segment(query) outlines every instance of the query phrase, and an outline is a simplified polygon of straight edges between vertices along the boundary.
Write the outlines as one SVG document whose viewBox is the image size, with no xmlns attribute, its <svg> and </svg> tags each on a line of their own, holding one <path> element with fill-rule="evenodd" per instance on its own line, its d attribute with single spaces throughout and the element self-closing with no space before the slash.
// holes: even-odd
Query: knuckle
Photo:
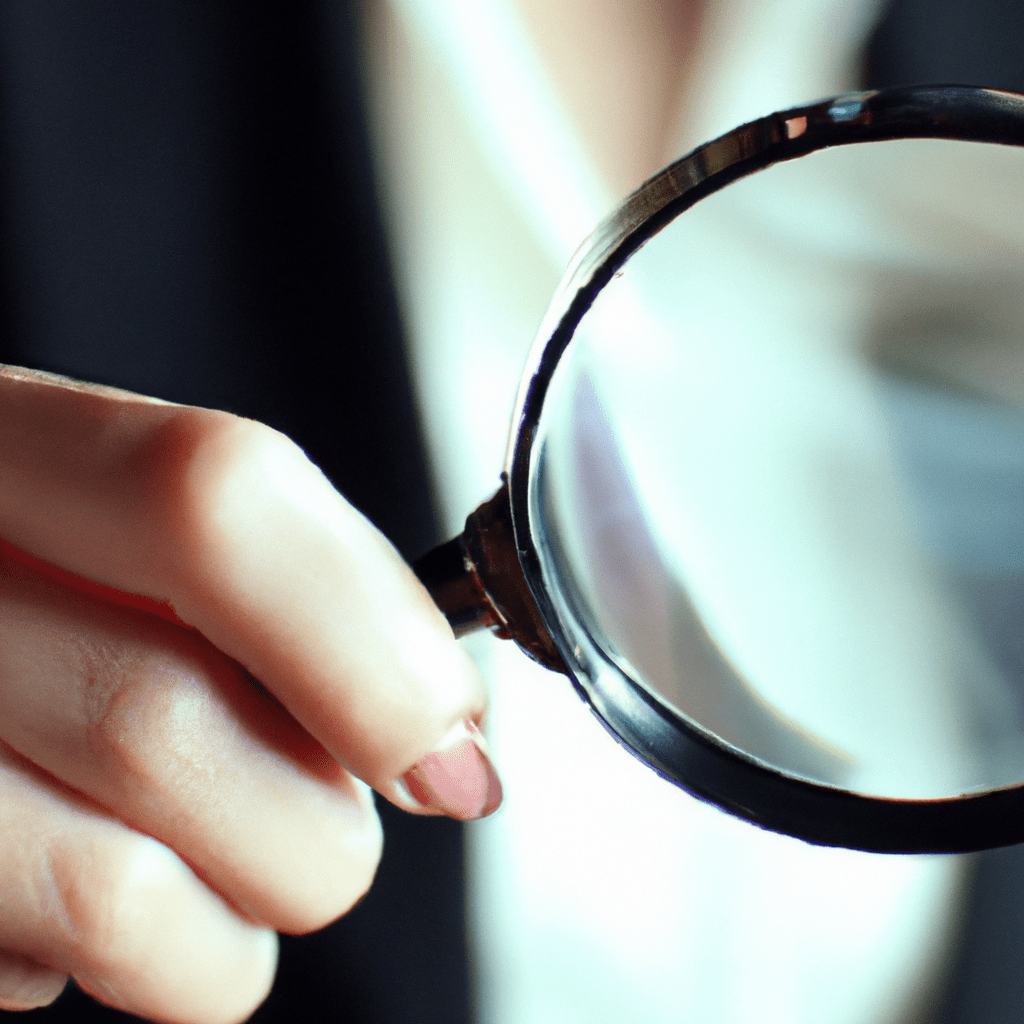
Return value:
<svg viewBox="0 0 1024 1024">
<path fill-rule="evenodd" d="M 217 438 L 234 429 L 235 417 L 227 413 L 182 407 L 157 421 L 148 432 L 142 435 L 126 467 L 128 475 L 139 480 L 140 498 L 150 506 L 155 516 L 166 525 L 172 524 L 181 507 L 189 474 L 189 467 L 200 454 L 216 442 Z"/>
<path fill-rule="evenodd" d="M 114 664 L 101 667 L 93 677 L 94 683 L 86 694 L 85 739 L 91 760 L 107 781 L 116 786 L 116 799 L 132 801 L 133 795 L 156 796 L 165 792 L 169 779 L 182 786 L 189 782 L 189 775 L 175 779 L 175 771 L 184 768 L 182 755 L 196 745 L 190 739 L 211 700 L 201 672 L 179 650 L 146 650 L 140 646 L 133 650 L 123 650 Z"/>
<path fill-rule="evenodd" d="M 56 946 L 67 951 L 69 966 L 109 976 L 135 972 L 144 946 L 139 940 L 140 926 L 146 915 L 146 889 L 140 882 L 168 872 L 166 862 L 174 856 L 155 840 L 139 835 L 132 835 L 114 843 L 104 836 L 77 848 L 64 847 L 52 851 L 44 866 L 48 920 L 58 933 Z"/>
<path fill-rule="evenodd" d="M 227 422 L 219 421 L 216 428 L 210 430 L 192 453 L 182 478 L 178 504 L 185 512 L 189 525 L 201 534 L 239 509 L 247 509 L 260 504 L 268 483 L 295 473 L 307 461 L 300 448 L 285 436 L 258 422 L 233 418 Z"/>
<path fill-rule="evenodd" d="M 300 448 L 286 436 L 261 423 L 218 411 L 186 408 L 166 420 L 148 440 L 138 457 L 145 479 L 145 498 L 167 551 L 172 572 L 201 575 L 219 562 L 232 539 L 245 535 L 245 528 L 257 522 L 271 492 L 277 501 L 296 494 L 296 480 L 316 472 Z"/>
<path fill-rule="evenodd" d="M 276 941 L 272 933 L 242 922 L 215 896 L 204 888 L 186 866 L 166 847 L 151 838 L 132 833 L 112 837 L 109 832 L 95 841 L 66 848 L 50 859 L 50 931 L 57 929 L 49 948 L 59 950 L 60 967 L 73 976 L 80 987 L 108 1005 L 151 1019 L 210 1024 L 236 1024 L 249 1016 L 269 991 L 276 961 Z"/>
</svg>

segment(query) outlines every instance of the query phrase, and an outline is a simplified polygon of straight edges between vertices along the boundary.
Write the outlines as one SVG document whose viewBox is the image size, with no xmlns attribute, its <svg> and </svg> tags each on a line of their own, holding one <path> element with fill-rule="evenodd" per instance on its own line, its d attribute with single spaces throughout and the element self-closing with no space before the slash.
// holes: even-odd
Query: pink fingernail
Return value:
<svg viewBox="0 0 1024 1024">
<path fill-rule="evenodd" d="M 437 750 L 425 756 L 402 777 L 411 795 L 421 804 L 458 820 L 472 820 L 490 815 L 500 805 L 502 798 L 501 783 L 484 749 L 482 737 L 474 723 L 467 721 L 450 731 Z"/>
</svg>

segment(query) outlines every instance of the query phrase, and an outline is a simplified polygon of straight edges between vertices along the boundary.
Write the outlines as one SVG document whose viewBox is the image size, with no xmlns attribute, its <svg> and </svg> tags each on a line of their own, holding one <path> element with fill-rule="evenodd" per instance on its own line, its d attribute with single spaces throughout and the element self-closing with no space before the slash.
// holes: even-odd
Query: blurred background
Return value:
<svg viewBox="0 0 1024 1024">
<path fill-rule="evenodd" d="M 364 7 L 337 0 L 242 4 L 225 0 L 78 4 L 65 0 L 7 0 L 0 8 L 0 359 L 262 419 L 296 438 L 335 483 L 411 558 L 453 531 L 497 485 L 516 386 L 531 339 L 568 257 L 604 213 L 664 162 L 747 119 L 846 89 L 941 81 L 1024 89 L 1024 10 L 1010 2 L 779 0 L 601 0 L 382 0 Z M 386 852 L 376 889 L 347 919 L 320 935 L 284 942 L 279 985 L 255 1019 L 521 1024 L 626 1022 L 983 1024 L 1023 1019 L 1018 965 L 1024 955 L 1024 854 L 1014 848 L 970 858 L 889 858 L 818 849 L 757 831 L 693 801 L 651 774 L 612 743 L 564 683 L 488 636 L 468 641 L 494 688 L 487 729 L 506 783 L 507 805 L 494 819 L 466 828 L 385 811 Z M 71 990 L 39 1020 L 116 1020 Z"/>
</svg>

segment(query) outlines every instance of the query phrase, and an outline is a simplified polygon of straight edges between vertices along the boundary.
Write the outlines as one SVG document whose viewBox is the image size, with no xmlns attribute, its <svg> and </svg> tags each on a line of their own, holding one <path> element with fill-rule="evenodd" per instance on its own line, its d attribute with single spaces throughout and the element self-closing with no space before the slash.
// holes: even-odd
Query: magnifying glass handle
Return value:
<svg viewBox="0 0 1024 1024">
<path fill-rule="evenodd" d="M 500 638 L 513 640 L 531 657 L 547 668 L 567 674 L 563 661 L 539 613 L 520 566 L 513 531 L 507 485 L 503 486 L 468 517 L 462 534 L 429 552 L 413 564 L 413 569 L 447 618 L 457 637 L 489 627 Z"/>
<path fill-rule="evenodd" d="M 501 617 L 482 583 L 475 565 L 466 548 L 465 535 L 462 534 L 428 552 L 413 564 L 413 569 L 447 619 L 457 638 L 484 628 L 500 629 L 503 624 Z"/>
</svg>

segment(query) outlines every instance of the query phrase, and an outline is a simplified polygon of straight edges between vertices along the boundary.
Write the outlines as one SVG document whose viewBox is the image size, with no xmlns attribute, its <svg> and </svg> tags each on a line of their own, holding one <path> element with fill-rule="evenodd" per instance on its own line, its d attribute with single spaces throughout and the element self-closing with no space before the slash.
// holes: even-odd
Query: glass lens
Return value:
<svg viewBox="0 0 1024 1024">
<path fill-rule="evenodd" d="M 969 143 L 913 140 L 840 147 L 784 163 L 733 184 L 685 212 L 637 252 L 585 313 L 550 385 L 536 443 L 530 519 L 548 585 L 571 640 L 598 647 L 604 667 L 615 666 L 695 726 L 782 772 L 870 795 L 911 799 L 948 797 L 1024 783 L 1024 204 L 1020 200 L 1024 155 L 1017 149 Z"/>
</svg>

